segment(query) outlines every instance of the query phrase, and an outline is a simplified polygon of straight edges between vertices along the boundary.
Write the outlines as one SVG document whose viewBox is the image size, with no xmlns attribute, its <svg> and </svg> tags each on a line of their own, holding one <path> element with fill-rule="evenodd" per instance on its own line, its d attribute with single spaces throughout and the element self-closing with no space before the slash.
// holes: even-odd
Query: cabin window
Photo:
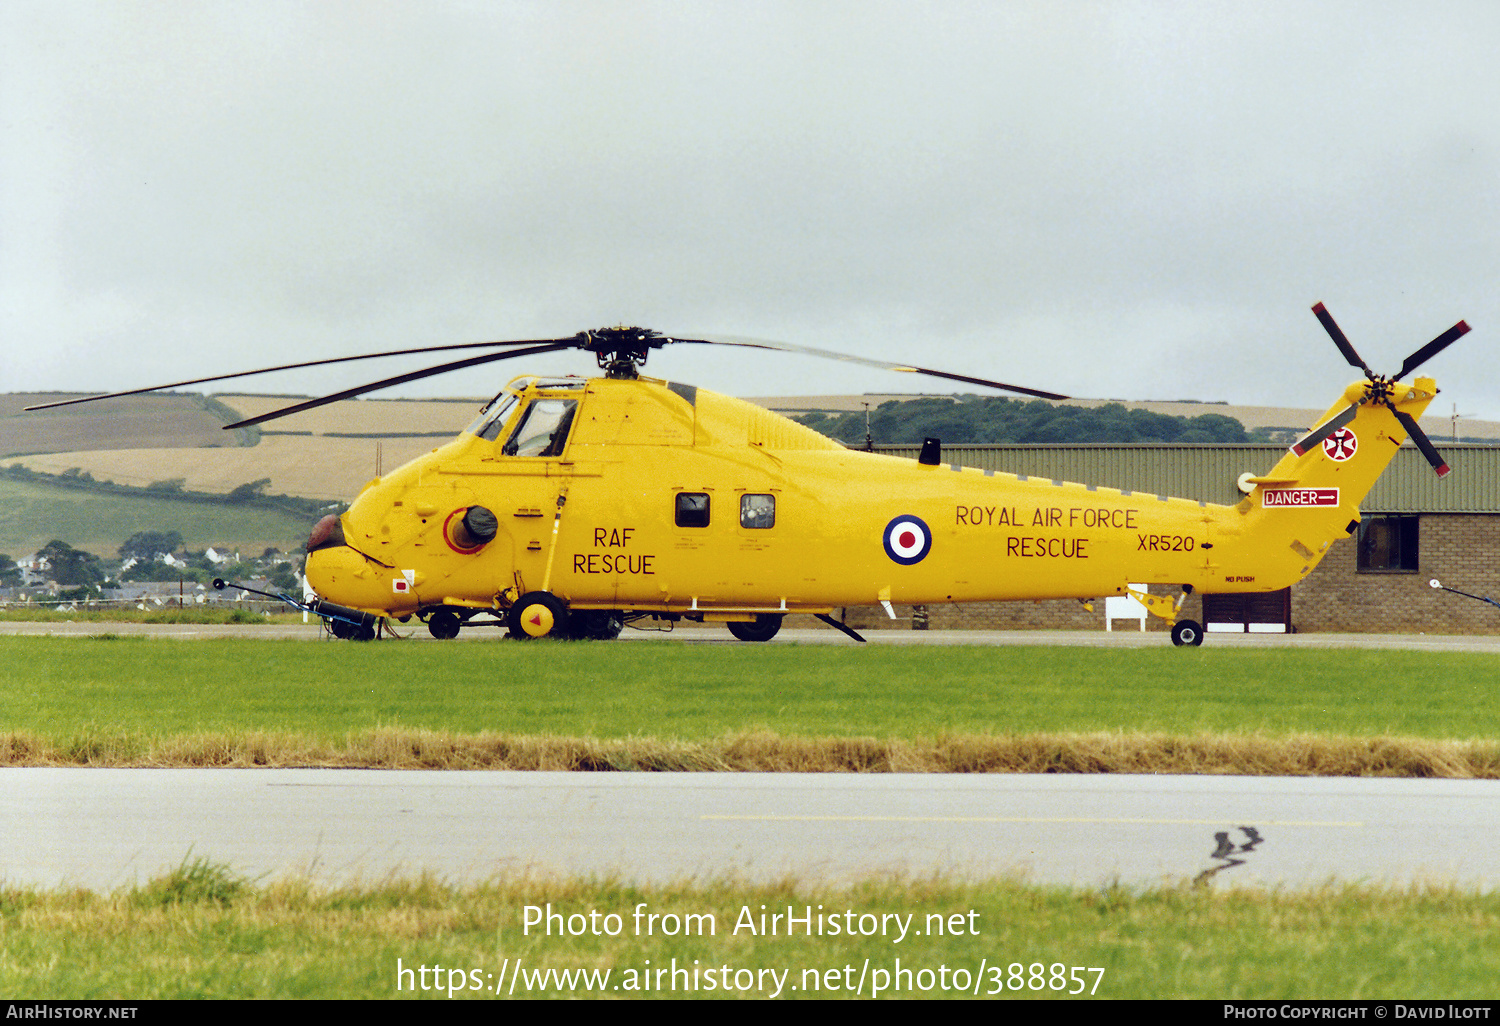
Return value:
<svg viewBox="0 0 1500 1026">
<path fill-rule="evenodd" d="M 746 494 L 741 497 L 740 512 L 741 528 L 758 529 L 767 529 L 775 526 L 775 496 L 770 494 Z"/>
<path fill-rule="evenodd" d="M 562 454 L 577 406 L 577 400 L 544 398 L 535 400 L 527 407 L 502 450 L 503 455 L 526 457 L 556 457 Z"/>
<path fill-rule="evenodd" d="M 1357 568 L 1358 572 L 1416 572 L 1419 568 L 1419 517 L 1414 515 L 1403 516 L 1389 515 L 1367 515 L 1360 523 L 1358 531 Z"/>
<path fill-rule="evenodd" d="M 684 493 L 677 493 L 676 500 L 675 522 L 678 527 L 708 527 L 710 520 L 710 496 L 705 493 Z"/>
</svg>

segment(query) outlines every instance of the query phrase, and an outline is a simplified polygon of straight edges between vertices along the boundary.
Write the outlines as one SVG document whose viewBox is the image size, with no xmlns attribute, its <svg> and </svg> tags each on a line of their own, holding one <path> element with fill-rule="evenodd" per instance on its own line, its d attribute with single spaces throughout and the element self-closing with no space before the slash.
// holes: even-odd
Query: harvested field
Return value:
<svg viewBox="0 0 1500 1026">
<path fill-rule="evenodd" d="M 443 438 L 334 438 L 310 436 L 269 436 L 252 449 L 128 449 L 98 452 L 70 452 L 31 456 L 15 460 L 33 470 L 57 474 L 75 466 L 101 480 L 142 487 L 161 480 L 184 478 L 187 490 L 225 494 L 242 484 L 269 477 L 268 493 L 331 500 L 349 500 L 375 475 L 377 442 L 381 449 L 383 468 L 388 471 L 444 443 Z"/>
<path fill-rule="evenodd" d="M 350 500 L 376 473 L 377 447 L 382 470 L 387 472 L 453 438 L 472 418 L 482 400 L 362 400 L 335 404 L 276 421 L 254 448 L 223 449 L 238 444 L 241 432 L 222 432 L 223 421 L 203 408 L 209 400 L 194 396 L 144 396 L 44 413 L 22 414 L 22 406 L 60 396 L 0 396 L 0 452 L 20 454 L 16 461 L 35 471 L 56 475 L 75 467 L 97 479 L 138 487 L 181 477 L 187 490 L 224 494 L 241 485 L 269 477 L 268 493 L 332 500 Z M 214 398 L 241 416 L 253 416 L 296 401 L 290 397 L 229 395 Z"/>
<path fill-rule="evenodd" d="M 264 430 L 271 432 L 310 432 L 314 435 L 336 434 L 391 435 L 437 433 L 454 436 L 472 419 L 488 397 L 468 399 L 413 400 L 393 400 L 366 398 L 336 403 L 276 420 L 265 425 Z M 297 402 L 294 398 L 279 396 L 225 394 L 214 397 L 246 418 L 257 416 Z"/>
<path fill-rule="evenodd" d="M 131 396 L 103 403 L 67 407 L 50 411 L 23 412 L 26 406 L 72 398 L 73 394 L 45 393 L 13 393 L 0 395 L 0 457 L 40 453 L 63 453 L 125 449 L 185 449 L 199 447 L 236 447 L 247 443 L 244 432 L 223 432 L 226 421 L 213 413 L 206 398 L 198 395 L 166 394 Z"/>
</svg>

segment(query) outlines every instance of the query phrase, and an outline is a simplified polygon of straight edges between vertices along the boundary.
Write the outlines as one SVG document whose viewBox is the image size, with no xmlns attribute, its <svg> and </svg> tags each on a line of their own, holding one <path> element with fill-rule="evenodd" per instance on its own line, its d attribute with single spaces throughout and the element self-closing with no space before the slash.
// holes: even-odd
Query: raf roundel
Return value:
<svg viewBox="0 0 1500 1026">
<path fill-rule="evenodd" d="M 932 534 L 927 524 L 917 516 L 901 515 L 890 521 L 884 530 L 883 541 L 886 553 L 895 562 L 902 565 L 913 565 L 923 560 L 930 550 L 932 543 Z"/>
</svg>

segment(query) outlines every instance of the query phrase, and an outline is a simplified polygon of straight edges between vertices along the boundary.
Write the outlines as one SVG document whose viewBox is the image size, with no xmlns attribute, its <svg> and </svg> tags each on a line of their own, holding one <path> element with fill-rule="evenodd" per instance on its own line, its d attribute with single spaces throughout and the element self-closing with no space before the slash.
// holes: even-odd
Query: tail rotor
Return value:
<svg viewBox="0 0 1500 1026">
<path fill-rule="evenodd" d="M 1298 440 L 1291 448 L 1299 457 L 1322 443 L 1353 421 L 1360 407 L 1369 403 L 1377 403 L 1389 408 L 1440 478 L 1451 469 L 1413 418 L 1397 408 L 1392 398 L 1394 385 L 1468 332 L 1470 328 L 1465 321 L 1460 321 L 1408 356 L 1397 373 L 1389 377 L 1375 374 L 1359 355 L 1322 303 L 1318 302 L 1313 308 L 1314 313 L 1348 363 L 1364 373 L 1367 380 L 1363 397 Z"/>
</svg>

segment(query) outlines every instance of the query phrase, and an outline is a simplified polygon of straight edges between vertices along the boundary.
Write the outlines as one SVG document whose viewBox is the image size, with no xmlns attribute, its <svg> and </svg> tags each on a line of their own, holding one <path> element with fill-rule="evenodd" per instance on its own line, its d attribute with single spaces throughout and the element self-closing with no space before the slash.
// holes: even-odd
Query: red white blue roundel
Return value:
<svg viewBox="0 0 1500 1026">
<path fill-rule="evenodd" d="M 1358 444 L 1356 435 L 1348 428 L 1340 428 L 1323 441 L 1323 447 L 1325 454 L 1333 461 L 1340 462 L 1350 459 L 1356 454 Z"/>
<path fill-rule="evenodd" d="M 921 561 L 931 549 L 932 535 L 928 525 L 918 517 L 911 515 L 901 515 L 890 521 L 884 530 L 883 541 L 886 553 L 895 562 L 902 565 L 912 565 Z"/>
</svg>

